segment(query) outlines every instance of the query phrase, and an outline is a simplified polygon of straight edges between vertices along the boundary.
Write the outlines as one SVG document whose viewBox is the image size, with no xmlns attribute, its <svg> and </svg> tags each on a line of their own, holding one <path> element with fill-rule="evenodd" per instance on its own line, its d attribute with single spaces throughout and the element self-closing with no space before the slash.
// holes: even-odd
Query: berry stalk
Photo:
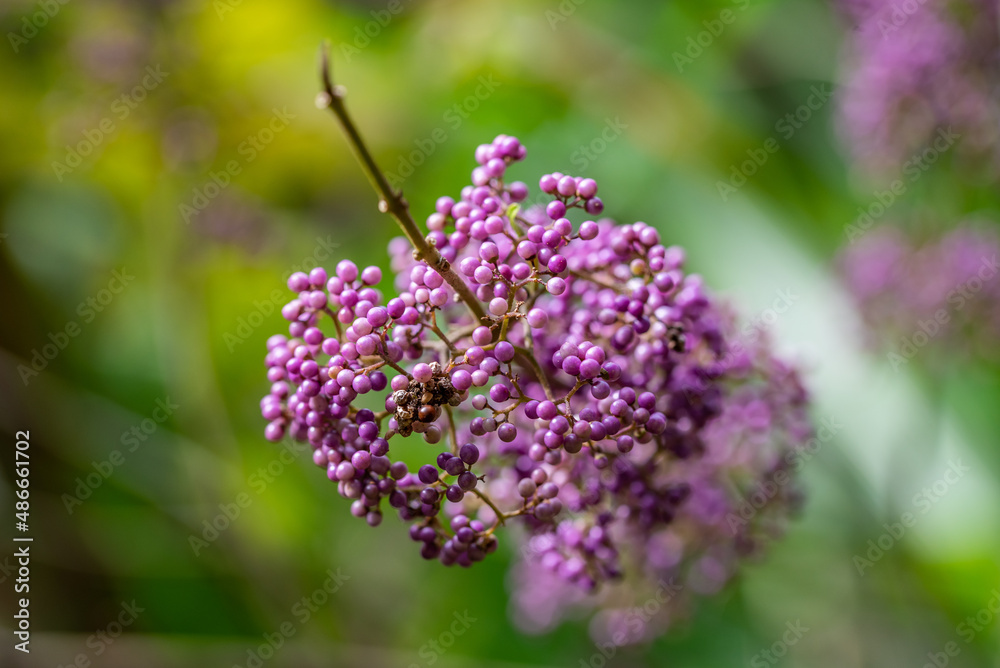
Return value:
<svg viewBox="0 0 1000 668">
<path fill-rule="evenodd" d="M 330 62 L 329 43 L 324 43 L 321 52 L 321 78 L 324 91 L 317 97 L 317 107 L 330 109 L 339 122 L 354 153 L 379 197 L 379 211 L 388 213 L 395 219 L 404 235 L 415 249 L 414 259 L 425 261 L 439 273 L 467 306 L 477 322 L 481 322 L 487 317 L 482 304 L 463 280 L 455 273 L 450 264 L 441 254 L 421 233 L 410 213 L 408 204 L 401 191 L 394 190 L 377 164 L 347 110 L 344 100 L 346 92 L 344 88 L 333 84 Z"/>
</svg>

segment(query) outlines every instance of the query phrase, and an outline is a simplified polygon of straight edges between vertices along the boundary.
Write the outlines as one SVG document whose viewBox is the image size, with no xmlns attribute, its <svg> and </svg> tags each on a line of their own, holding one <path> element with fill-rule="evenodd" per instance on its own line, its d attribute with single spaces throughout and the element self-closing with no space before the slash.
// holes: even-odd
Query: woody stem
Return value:
<svg viewBox="0 0 1000 668">
<path fill-rule="evenodd" d="M 378 166 L 346 108 L 344 100 L 346 93 L 344 87 L 333 85 L 330 64 L 329 44 L 325 43 L 321 51 L 321 73 L 323 92 L 317 97 L 317 106 L 330 109 L 339 122 L 351 148 L 380 199 L 379 210 L 392 216 L 414 248 L 414 258 L 427 262 L 451 286 L 473 315 L 477 323 L 487 317 L 483 306 L 465 282 L 451 267 L 450 263 L 441 254 L 421 233 L 410 213 L 408 203 L 401 192 L 393 189 Z"/>
</svg>

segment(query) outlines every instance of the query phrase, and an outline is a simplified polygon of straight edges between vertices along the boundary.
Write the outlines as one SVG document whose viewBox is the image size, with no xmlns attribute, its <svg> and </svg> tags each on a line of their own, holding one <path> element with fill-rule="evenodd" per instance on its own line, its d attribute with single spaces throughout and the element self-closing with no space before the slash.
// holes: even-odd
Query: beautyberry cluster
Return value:
<svg viewBox="0 0 1000 668">
<path fill-rule="evenodd" d="M 1000 6 L 990 0 L 923 0 L 912 5 L 888 0 L 837 0 L 833 3 L 855 27 L 849 34 L 843 71 L 844 84 L 838 97 L 841 132 L 853 159 L 864 170 L 885 175 L 902 173 L 909 179 L 928 170 L 945 152 L 954 157 L 950 166 L 967 169 L 977 179 L 985 173 L 994 178 L 1000 165 L 1000 93 L 995 83 L 1000 75 L 1000 61 L 995 57 L 1000 44 Z"/>
<path fill-rule="evenodd" d="M 919 236 L 890 223 L 870 232 L 856 244 L 846 247 L 839 256 L 840 273 L 862 320 L 867 341 L 872 347 L 885 351 L 890 366 L 895 370 L 907 365 L 927 346 L 926 361 L 930 366 L 949 367 L 958 358 L 997 360 L 996 342 L 1000 332 L 1000 263 L 1000 238 L 989 220 L 962 220 L 952 230 Z"/>
<path fill-rule="evenodd" d="M 518 139 L 503 135 L 476 149 L 472 181 L 457 198 L 441 197 L 426 220 L 426 242 L 414 246 L 399 237 L 389 247 L 396 296 L 387 299 L 378 289 L 382 272 L 342 260 L 331 277 L 321 268 L 288 279 L 294 297 L 283 310 L 290 333 L 270 338 L 266 360 L 272 388 L 261 404 L 271 441 L 288 434 L 313 445 L 315 461 L 351 502 L 351 513 L 377 526 L 388 507 L 396 510 L 425 558 L 467 567 L 497 549 L 499 529 L 517 522 L 526 569 L 583 594 L 634 573 L 636 582 L 710 553 L 728 556 L 756 548 L 766 518 L 781 518 L 791 504 L 791 488 L 782 488 L 759 518 L 726 523 L 725 516 L 755 484 L 782 466 L 783 457 L 808 439 L 807 398 L 794 371 L 771 357 L 761 337 L 754 346 L 733 345 L 736 329 L 732 317 L 707 294 L 699 276 L 684 272 L 684 250 L 663 244 L 656 228 L 641 222 L 623 226 L 598 217 L 604 209 L 595 180 L 556 172 L 539 178 L 542 203 L 527 207 L 528 186 L 507 179 L 507 171 L 526 156 Z M 426 454 L 414 471 L 400 458 L 397 442 L 419 439 Z M 676 544 L 682 555 L 661 556 L 660 543 Z"/>
</svg>

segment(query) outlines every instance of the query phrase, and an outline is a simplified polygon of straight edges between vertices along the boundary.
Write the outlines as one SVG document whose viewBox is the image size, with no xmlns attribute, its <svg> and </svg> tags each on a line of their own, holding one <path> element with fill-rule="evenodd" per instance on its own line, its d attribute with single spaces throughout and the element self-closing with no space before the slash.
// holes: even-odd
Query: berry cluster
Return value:
<svg viewBox="0 0 1000 668">
<path fill-rule="evenodd" d="M 985 170 L 994 178 L 1000 166 L 1000 93 L 995 83 L 1000 75 L 1000 61 L 995 57 L 1000 44 L 1000 7 L 991 0 L 926 0 L 904 7 L 893 0 L 837 0 L 833 3 L 855 26 L 847 42 L 842 92 L 838 95 L 841 133 L 854 161 L 865 170 L 879 174 L 892 174 L 917 169 L 923 172 L 945 151 L 957 158 L 951 165 L 967 169 L 978 179 Z"/>
<path fill-rule="evenodd" d="M 266 360 L 272 388 L 261 404 L 271 441 L 288 434 L 313 445 L 315 461 L 351 502 L 351 513 L 377 526 L 387 506 L 396 509 L 425 558 L 467 567 L 498 548 L 497 531 L 517 518 L 526 535 L 525 557 L 559 580 L 587 593 L 623 575 L 646 557 L 639 537 L 654 538 L 680 525 L 727 481 L 726 495 L 770 473 L 782 455 L 809 437 L 805 395 L 793 370 L 748 362 L 729 348 L 736 327 L 705 291 L 699 276 L 685 273 L 683 250 L 663 244 L 656 228 L 641 222 L 623 226 L 596 217 L 604 210 L 594 180 L 553 172 L 538 180 L 546 205 L 524 208 L 528 186 L 506 179 L 508 169 L 526 156 L 518 139 L 502 135 L 476 149 L 472 181 L 457 199 L 441 197 L 426 222 L 433 259 L 398 238 L 389 247 L 396 296 L 387 300 L 377 288 L 382 272 L 342 260 L 331 277 L 321 268 L 291 276 L 287 285 L 296 295 L 283 310 L 290 334 L 271 337 Z M 737 429 L 715 439 L 735 448 L 729 465 L 710 444 L 713 426 L 735 398 L 771 413 L 749 440 Z M 689 544 L 699 548 L 752 543 L 752 526 L 708 533 Z M 400 439 L 423 439 L 427 455 L 414 472 L 392 450 Z M 758 385 L 771 393 L 780 378 L 783 395 L 770 403 L 739 389 Z"/>
<path fill-rule="evenodd" d="M 962 220 L 950 231 L 922 237 L 889 224 L 870 232 L 856 244 L 845 248 L 839 256 L 840 272 L 864 325 L 864 332 L 871 347 L 885 350 L 891 367 L 898 371 L 926 347 L 943 354 L 938 360 L 932 352 L 926 355 L 932 366 L 953 364 L 957 356 L 997 360 L 996 342 L 1000 332 L 1000 284 L 997 258 L 1000 253 L 1000 239 L 988 220 Z"/>
</svg>

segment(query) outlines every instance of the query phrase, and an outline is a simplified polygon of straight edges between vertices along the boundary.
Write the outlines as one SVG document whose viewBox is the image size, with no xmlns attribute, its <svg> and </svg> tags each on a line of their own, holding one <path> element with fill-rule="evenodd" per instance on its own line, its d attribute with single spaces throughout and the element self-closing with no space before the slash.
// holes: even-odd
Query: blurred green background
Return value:
<svg viewBox="0 0 1000 668">
<path fill-rule="evenodd" d="M 394 233 L 331 117 L 315 108 L 318 44 L 331 40 L 336 76 L 383 169 L 399 176 L 418 220 L 468 181 L 474 147 L 502 132 L 521 137 L 530 154 L 512 175 L 536 187 L 539 174 L 558 170 L 597 178 L 608 213 L 625 222 L 644 220 L 689 251 L 689 265 L 750 318 L 764 319 L 785 355 L 800 362 L 815 396 L 815 416 L 833 432 L 803 471 L 809 500 L 788 534 L 719 596 L 701 601 L 651 646 L 619 650 L 608 666 L 953 666 L 1000 666 L 996 614 L 1000 601 L 1000 370 L 973 361 L 891 369 L 884 356 L 863 348 L 857 319 L 835 278 L 832 261 L 849 225 L 879 186 L 850 171 L 835 131 L 836 92 L 846 27 L 829 7 L 814 0 L 463 2 L 204 1 L 5 0 L 1 9 L 0 101 L 0 425 L 4 437 L 0 498 L 12 509 L 15 432 L 31 430 L 31 656 L 13 651 L 13 517 L 0 520 L 3 666 L 380 666 L 604 666 L 582 619 L 543 636 L 519 633 L 507 615 L 507 551 L 466 572 L 422 562 L 397 518 L 372 531 L 349 515 L 347 505 L 302 451 L 291 457 L 265 439 L 257 401 L 266 391 L 264 341 L 285 328 L 278 311 L 290 272 L 347 257 L 388 268 L 384 247 Z M 956 180 L 942 162 L 905 193 L 892 217 L 934 217 L 947 223 L 972 210 L 996 219 L 997 194 Z M 721 196 L 719 184 L 772 137 L 777 146 L 744 185 Z M 440 654 L 427 643 L 445 640 L 456 614 L 476 620 Z M 883 537 L 907 510 L 919 518 L 899 539 Z M 933 486 L 957 460 L 968 468 L 954 484 Z M 778 124 L 809 103 L 815 107 L 797 127 Z M 781 293 L 794 296 L 780 318 L 768 310 Z M 277 633 L 288 635 L 275 651 L 257 649 Z M 301 600 L 335 588 L 307 613 Z M 868 555 L 879 538 L 890 549 Z"/>
</svg>

